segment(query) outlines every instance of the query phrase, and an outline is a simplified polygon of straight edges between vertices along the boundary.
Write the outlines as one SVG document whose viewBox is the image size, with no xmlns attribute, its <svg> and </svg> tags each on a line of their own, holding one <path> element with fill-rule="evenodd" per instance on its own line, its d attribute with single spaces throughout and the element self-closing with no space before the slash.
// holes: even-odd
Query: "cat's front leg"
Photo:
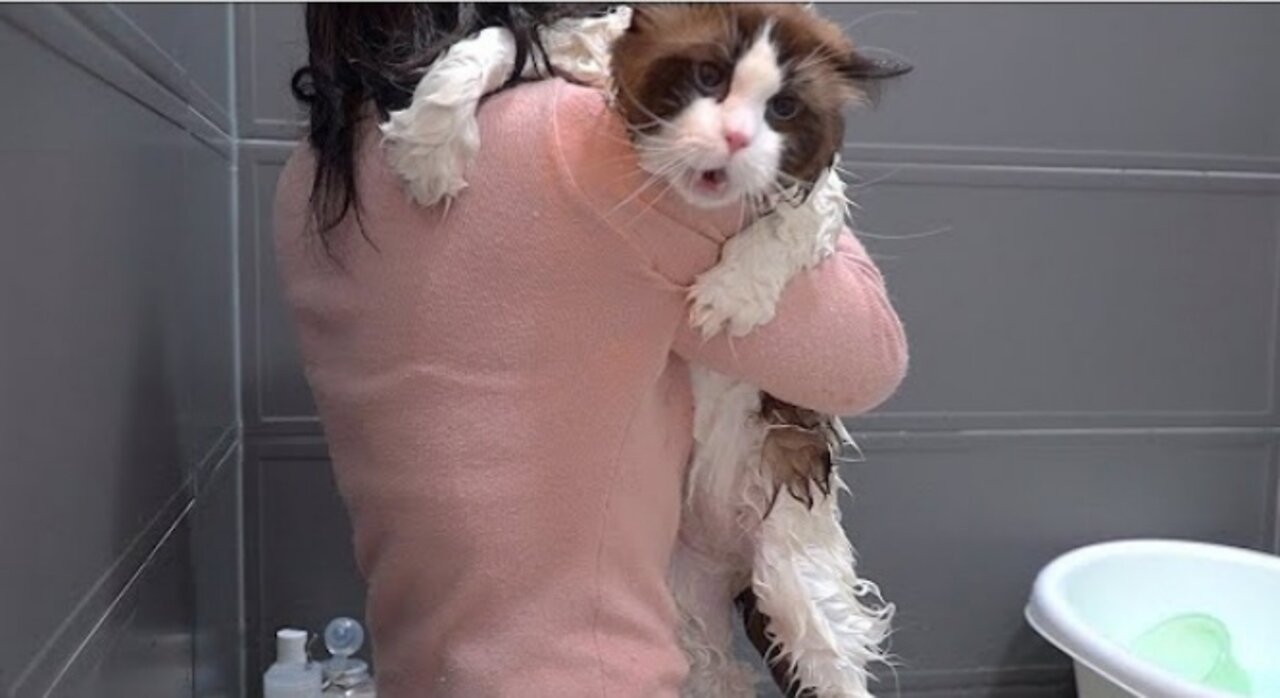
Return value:
<svg viewBox="0 0 1280 698">
<path fill-rule="evenodd" d="M 833 166 L 817 182 L 813 191 L 800 203 L 781 201 L 773 212 L 759 219 L 724 244 L 719 262 L 697 278 L 688 296 L 692 302 L 691 322 L 707 338 L 726 328 L 731 336 L 741 336 L 772 319 L 786 284 L 796 274 L 819 263 L 833 252 L 846 220 L 848 202 L 844 194 L 844 183 Z"/>
<path fill-rule="evenodd" d="M 731 336 L 742 336 L 771 320 L 786 283 L 805 266 L 803 256 L 792 243 L 778 234 L 779 218 L 773 214 L 757 221 L 724 244 L 719 262 L 696 279 L 689 293 L 692 304 L 691 322 L 706 338 L 726 329 Z"/>
<path fill-rule="evenodd" d="M 390 167 L 406 182 L 410 196 L 419 204 L 428 207 L 443 199 L 455 197 L 466 187 L 465 172 L 481 147 L 477 111 L 482 98 L 498 89 L 511 77 L 517 53 L 515 40 L 509 29 L 490 27 L 452 45 L 421 78 L 409 107 L 390 113 L 387 121 L 380 126 Z M 604 87 L 608 81 L 609 46 L 631 23 L 631 9 L 622 6 L 601 17 L 565 18 L 541 30 L 545 58 L 559 74 L 572 77 L 582 83 Z M 529 59 L 521 69 L 521 77 L 541 77 L 542 60 Z"/>
<path fill-rule="evenodd" d="M 476 36 L 456 43 L 432 65 L 417 86 L 411 104 L 403 110 L 391 112 L 387 121 L 380 125 L 389 166 L 405 181 L 410 196 L 421 206 L 431 206 L 442 199 L 456 197 L 466 185 L 464 174 L 480 148 L 480 132 L 477 117 L 478 104 L 484 95 L 498 88 L 509 76 L 514 66 L 516 47 L 511 31 L 498 27 L 490 27 L 479 32 Z"/>
</svg>

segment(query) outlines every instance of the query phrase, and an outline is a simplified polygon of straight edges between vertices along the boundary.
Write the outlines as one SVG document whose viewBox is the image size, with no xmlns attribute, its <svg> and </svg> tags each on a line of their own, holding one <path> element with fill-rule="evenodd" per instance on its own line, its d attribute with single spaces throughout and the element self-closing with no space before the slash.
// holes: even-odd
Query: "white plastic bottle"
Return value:
<svg viewBox="0 0 1280 698">
<path fill-rule="evenodd" d="M 319 666 L 308 662 L 306 653 L 307 633 L 303 630 L 284 628 L 277 632 L 277 660 L 265 673 L 263 679 L 264 698 L 321 698 L 322 674 Z"/>
</svg>

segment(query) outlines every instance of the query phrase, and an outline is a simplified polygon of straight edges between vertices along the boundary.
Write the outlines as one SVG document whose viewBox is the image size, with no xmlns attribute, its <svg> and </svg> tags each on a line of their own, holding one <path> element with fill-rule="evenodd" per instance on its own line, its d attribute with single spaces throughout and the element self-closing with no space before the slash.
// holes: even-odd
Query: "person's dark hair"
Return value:
<svg viewBox="0 0 1280 698">
<path fill-rule="evenodd" d="M 538 28 L 563 17 L 597 14 L 607 5 L 468 3 L 308 3 L 305 13 L 308 53 L 308 63 L 294 73 L 290 88 L 308 116 L 307 140 L 315 152 L 316 162 L 310 205 L 316 229 L 328 249 L 328 234 L 349 212 L 361 216 L 356 181 L 356 155 L 362 119 L 368 117 L 371 104 L 379 120 L 387 120 L 389 112 L 407 107 L 419 80 L 430 65 L 454 43 L 487 27 L 500 26 L 512 31 L 517 49 L 515 68 L 507 84 L 514 83 L 537 47 L 541 51 Z"/>
</svg>

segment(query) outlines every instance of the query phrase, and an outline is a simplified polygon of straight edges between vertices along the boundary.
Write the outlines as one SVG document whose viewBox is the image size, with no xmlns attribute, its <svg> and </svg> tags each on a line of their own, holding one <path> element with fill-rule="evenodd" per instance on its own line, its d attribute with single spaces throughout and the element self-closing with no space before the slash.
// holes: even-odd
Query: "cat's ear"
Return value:
<svg viewBox="0 0 1280 698">
<path fill-rule="evenodd" d="M 840 71 L 843 76 L 856 82 L 878 81 L 905 75 L 913 70 L 914 66 L 904 60 L 898 58 L 875 56 L 868 56 L 856 51 L 851 51 L 845 57 L 840 66 Z"/>
</svg>

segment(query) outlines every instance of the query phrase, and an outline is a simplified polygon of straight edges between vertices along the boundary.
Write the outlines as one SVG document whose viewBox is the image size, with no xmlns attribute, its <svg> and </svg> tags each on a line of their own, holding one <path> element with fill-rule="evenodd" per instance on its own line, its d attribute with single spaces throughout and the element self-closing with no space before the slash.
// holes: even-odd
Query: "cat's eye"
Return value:
<svg viewBox="0 0 1280 698">
<path fill-rule="evenodd" d="M 712 92 L 718 90 L 724 83 L 726 76 L 725 70 L 720 65 L 710 62 L 703 62 L 696 65 L 694 72 L 695 83 L 699 89 L 705 92 Z"/>
<path fill-rule="evenodd" d="M 770 100 L 767 105 L 768 116 L 775 119 L 784 121 L 795 117 L 800 112 L 800 105 L 799 100 L 794 97 L 787 95 L 777 95 Z"/>
</svg>

